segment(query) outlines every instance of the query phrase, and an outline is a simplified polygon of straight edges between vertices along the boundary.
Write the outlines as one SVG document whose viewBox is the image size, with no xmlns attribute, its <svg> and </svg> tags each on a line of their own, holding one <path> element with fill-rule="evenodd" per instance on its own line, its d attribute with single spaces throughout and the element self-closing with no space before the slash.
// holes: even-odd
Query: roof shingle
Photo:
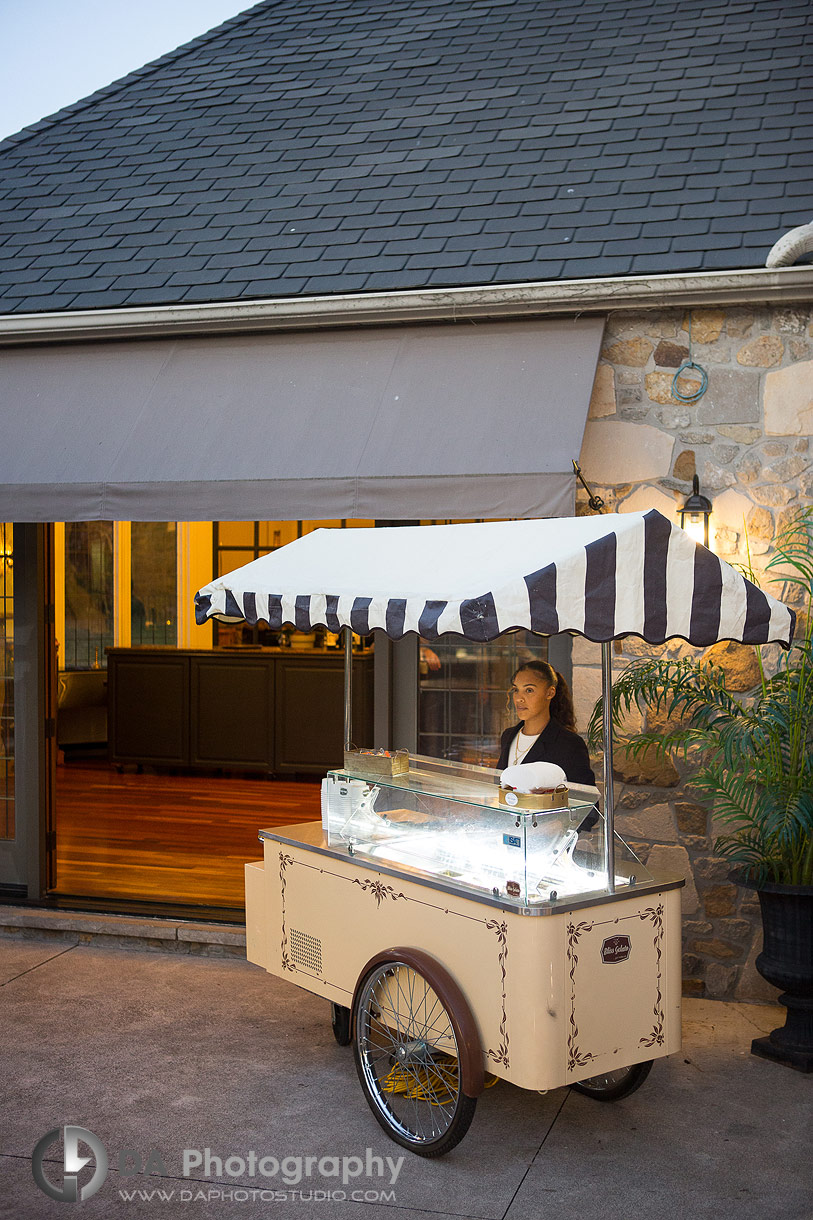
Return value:
<svg viewBox="0 0 813 1220">
<path fill-rule="evenodd" d="M 760 262 L 780 233 L 811 218 L 812 179 L 810 53 L 813 0 L 786 0 L 769 18 L 760 0 L 688 0 L 668 11 L 659 0 L 468 0 L 266 0 L 254 8 L 109 87 L 0 144 L 0 309 L 9 312 L 410 288 L 539 279 L 735 268 Z"/>
</svg>

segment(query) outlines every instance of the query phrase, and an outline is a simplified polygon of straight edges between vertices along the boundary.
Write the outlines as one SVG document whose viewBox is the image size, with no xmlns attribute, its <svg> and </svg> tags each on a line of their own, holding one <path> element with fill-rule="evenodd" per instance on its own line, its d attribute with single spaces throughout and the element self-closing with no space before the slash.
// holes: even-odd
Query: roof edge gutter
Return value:
<svg viewBox="0 0 813 1220">
<path fill-rule="evenodd" d="M 589 313 L 659 307 L 703 306 L 802 301 L 813 299 L 813 265 L 774 269 L 758 268 L 734 271 L 549 281 L 457 288 L 268 299 L 10 315 L 0 315 L 0 346 L 51 342 L 302 329 L 344 326 L 372 326 L 413 322 L 441 322 Z"/>
</svg>

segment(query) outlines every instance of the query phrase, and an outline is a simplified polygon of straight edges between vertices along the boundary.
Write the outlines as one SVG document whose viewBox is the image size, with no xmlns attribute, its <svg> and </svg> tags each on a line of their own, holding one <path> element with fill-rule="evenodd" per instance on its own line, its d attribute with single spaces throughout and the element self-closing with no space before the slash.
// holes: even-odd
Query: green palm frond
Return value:
<svg viewBox="0 0 813 1220">
<path fill-rule="evenodd" d="M 614 727 L 620 729 L 626 716 L 635 708 L 644 713 L 648 709 L 663 713 L 670 719 L 692 716 L 702 727 L 722 716 L 736 715 L 740 706 L 726 688 L 724 672 L 718 666 L 698 664 L 692 657 L 676 660 L 646 658 L 631 663 L 620 675 L 613 685 L 612 718 Z M 591 748 L 598 748 L 602 740 L 603 710 L 600 701 L 594 709 L 588 728 L 588 737 Z"/>
</svg>

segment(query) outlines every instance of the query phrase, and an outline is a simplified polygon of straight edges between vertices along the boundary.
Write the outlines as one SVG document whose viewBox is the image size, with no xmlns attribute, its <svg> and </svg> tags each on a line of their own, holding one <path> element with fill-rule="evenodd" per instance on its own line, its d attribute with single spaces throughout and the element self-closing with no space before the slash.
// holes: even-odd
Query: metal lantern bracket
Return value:
<svg viewBox="0 0 813 1220">
<path fill-rule="evenodd" d="M 685 528 L 685 515 L 702 515 L 704 519 L 704 546 L 709 547 L 709 519 L 713 510 L 712 502 L 700 492 L 698 474 L 693 475 L 692 492 L 678 511 L 681 522 L 681 528 Z"/>
<path fill-rule="evenodd" d="M 584 478 L 581 468 L 575 459 L 572 460 L 573 469 L 576 476 L 588 494 L 588 504 L 591 510 L 598 513 L 605 509 L 605 501 L 599 496 L 595 494 Z"/>
</svg>

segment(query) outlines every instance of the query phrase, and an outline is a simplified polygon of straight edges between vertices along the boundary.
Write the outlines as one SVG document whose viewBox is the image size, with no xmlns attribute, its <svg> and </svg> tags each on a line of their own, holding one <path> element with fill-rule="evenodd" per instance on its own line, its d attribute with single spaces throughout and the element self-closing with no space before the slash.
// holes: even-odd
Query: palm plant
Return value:
<svg viewBox="0 0 813 1220">
<path fill-rule="evenodd" d="M 738 868 L 743 880 L 756 884 L 813 885 L 813 506 L 797 513 L 780 534 L 767 569 L 779 573 L 770 582 L 799 588 L 804 606 L 799 618 L 800 631 L 773 676 L 767 677 L 760 648 L 756 647 L 761 682 L 755 697 L 737 698 L 727 689 L 725 670 L 703 659 L 644 659 L 631 663 L 614 684 L 612 695 L 613 724 L 620 730 L 633 708 L 664 713 L 668 721 L 666 732 L 646 731 L 625 736 L 623 743 L 633 758 L 652 748 L 661 757 L 675 753 L 700 762 L 691 785 L 709 797 L 715 816 L 728 829 L 716 841 L 715 850 Z M 589 728 L 591 745 L 601 743 L 601 703 L 596 704 Z M 756 578 L 749 558 L 742 571 L 751 581 Z"/>
</svg>

